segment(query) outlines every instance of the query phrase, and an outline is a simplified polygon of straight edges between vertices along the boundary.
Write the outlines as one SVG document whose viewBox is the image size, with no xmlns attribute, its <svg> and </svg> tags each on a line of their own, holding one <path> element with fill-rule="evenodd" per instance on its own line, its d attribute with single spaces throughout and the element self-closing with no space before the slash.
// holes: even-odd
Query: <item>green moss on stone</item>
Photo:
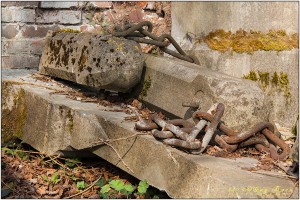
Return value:
<svg viewBox="0 0 300 200">
<path fill-rule="evenodd" d="M 254 81 L 259 81 L 261 85 L 263 90 L 265 91 L 268 86 L 270 85 L 279 91 L 283 92 L 287 102 L 289 104 L 291 100 L 291 96 L 289 82 L 288 76 L 286 73 L 282 72 L 281 71 L 279 76 L 276 70 L 271 78 L 269 72 L 265 72 L 257 71 L 259 72 L 251 71 L 247 74 L 245 76 L 244 74 L 242 78 Z"/>
<path fill-rule="evenodd" d="M 140 100 L 144 100 L 142 99 L 147 96 L 148 91 L 151 86 L 151 77 L 149 76 L 148 75 L 147 79 L 144 80 L 142 90 L 139 97 Z"/>
<path fill-rule="evenodd" d="M 74 125 L 73 116 L 71 112 L 71 110 L 69 110 L 67 114 L 68 123 L 67 127 L 68 125 L 68 129 L 70 133 L 72 133 L 74 129 Z"/>
<path fill-rule="evenodd" d="M 14 100 L 13 98 L 14 105 L 10 108 L 6 107 L 5 103 L 5 98 L 6 98 L 11 94 L 7 93 L 10 91 L 11 93 L 11 88 L 13 87 L 9 82 L 5 82 L 7 83 L 1 85 L 4 86 L 4 87 L 2 91 L 2 114 L 1 118 L 2 120 L 1 127 L 2 133 L 1 135 L 2 143 L 4 143 L 14 138 L 15 137 L 22 138 L 23 134 L 23 129 L 25 125 L 28 116 L 26 102 L 25 97 L 25 93 L 24 89 L 21 88 L 18 93 L 15 94 L 17 95 L 13 95 Z"/>
</svg>

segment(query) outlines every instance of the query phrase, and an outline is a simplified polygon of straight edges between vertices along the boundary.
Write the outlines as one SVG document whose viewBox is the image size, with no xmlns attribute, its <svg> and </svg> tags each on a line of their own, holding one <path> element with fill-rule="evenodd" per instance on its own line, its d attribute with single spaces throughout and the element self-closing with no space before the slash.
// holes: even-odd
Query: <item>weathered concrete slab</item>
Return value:
<svg viewBox="0 0 300 200">
<path fill-rule="evenodd" d="M 292 129 L 297 119 L 299 103 L 299 79 L 298 75 L 299 69 L 299 49 L 295 49 L 288 51 L 277 52 L 275 51 L 258 51 L 251 54 L 242 53 L 244 54 L 234 53 L 232 54 L 228 52 L 224 53 L 209 49 L 203 45 L 195 45 L 189 49 L 185 49 L 187 53 L 193 53 L 201 62 L 201 66 L 205 67 L 212 70 L 230 75 L 241 79 L 244 75 L 248 75 L 250 71 L 255 72 L 258 76 L 258 71 L 267 74 L 269 79 L 269 83 L 266 87 L 264 91 L 272 103 L 272 106 L 270 114 L 270 120 L 279 124 L 282 126 Z M 274 86 L 271 82 L 273 76 L 275 72 L 279 75 L 283 72 L 286 76 L 288 81 L 284 87 L 278 85 Z"/>
<path fill-rule="evenodd" d="M 52 94 L 56 90 L 66 90 L 55 83 L 42 82 L 22 73 L 17 74 L 18 70 L 13 71 L 14 75 L 10 75 L 11 71 L 2 69 L 2 132 L 9 131 L 16 133 L 20 138 L 40 151 L 52 154 L 59 150 L 67 149 L 71 147 L 78 149 L 86 149 L 107 160 L 136 177 L 140 179 L 147 179 L 150 184 L 167 192 L 172 198 L 286 198 L 291 195 L 294 185 L 292 181 L 286 179 L 258 174 L 247 171 L 241 168 L 254 166 L 257 161 L 240 159 L 232 160 L 207 156 L 189 155 L 176 149 L 166 146 L 149 135 L 141 135 L 133 137 L 128 137 L 137 133 L 134 129 L 134 123 L 124 121 L 124 117 L 129 115 L 121 112 L 112 112 L 107 108 L 94 103 L 85 103 L 67 98 L 61 94 Z M 130 170 L 121 162 L 113 149 L 106 145 L 94 146 L 91 144 L 101 139 L 111 139 L 110 143 L 120 155 Z M 293 197 L 298 198 L 297 188 Z M 111 140 L 126 137 L 128 138 L 115 141 Z"/>
<path fill-rule="evenodd" d="M 47 36 L 42 56 L 40 62 L 39 69 L 40 73 L 64 79 L 88 86 L 96 87 L 100 89 L 107 89 L 122 92 L 127 92 L 140 81 L 143 68 L 144 58 L 139 44 L 133 41 L 115 37 L 89 33 L 56 32 L 52 33 L 49 32 Z"/>
<path fill-rule="evenodd" d="M 199 102 L 202 110 L 206 111 L 215 103 L 223 103 L 225 106 L 225 111 L 222 119 L 227 123 L 229 127 L 248 130 L 252 126 L 258 122 L 268 121 L 270 106 L 266 96 L 256 83 L 227 75 L 223 73 L 213 71 L 195 64 L 189 63 L 176 59 L 157 57 L 150 55 L 145 55 L 145 62 L 146 64 L 144 85 L 145 85 L 141 98 L 146 102 L 151 104 L 182 118 L 186 119 L 191 117 L 191 109 L 182 106 L 183 103 L 187 101 Z"/>
</svg>

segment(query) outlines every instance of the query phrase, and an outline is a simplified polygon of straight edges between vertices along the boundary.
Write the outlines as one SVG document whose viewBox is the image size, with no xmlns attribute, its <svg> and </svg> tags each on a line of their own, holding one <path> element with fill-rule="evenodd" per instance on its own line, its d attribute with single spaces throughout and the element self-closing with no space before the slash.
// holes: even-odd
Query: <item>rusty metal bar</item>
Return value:
<svg viewBox="0 0 300 200">
<path fill-rule="evenodd" d="M 199 149 L 201 146 L 201 142 L 199 141 L 189 142 L 173 138 L 169 139 L 167 139 L 163 140 L 164 143 L 172 146 L 182 147 L 188 149 Z"/>
<path fill-rule="evenodd" d="M 244 132 L 238 134 L 234 136 L 227 136 L 223 137 L 223 138 L 227 143 L 232 144 L 238 143 L 243 141 L 250 137 L 255 135 L 257 133 L 265 129 L 268 129 L 274 131 L 274 127 L 271 123 L 267 122 L 263 122 L 256 124 L 251 130 Z"/>
<path fill-rule="evenodd" d="M 200 152 L 201 153 L 205 150 L 211 139 L 218 125 L 223 114 L 225 109 L 224 104 L 220 103 L 219 103 L 217 107 L 216 114 L 215 114 L 213 119 L 208 127 L 208 129 L 202 141 L 202 146 Z"/>
<path fill-rule="evenodd" d="M 269 146 L 269 142 L 268 141 L 264 135 L 259 133 L 260 134 L 258 134 L 255 136 L 249 138 L 245 141 L 244 141 L 239 144 L 239 148 L 256 144 L 261 144 L 267 147 Z"/>
<path fill-rule="evenodd" d="M 173 138 L 174 136 L 174 134 L 172 132 L 168 131 L 160 131 L 156 129 L 155 129 L 151 131 L 152 135 L 155 137 L 162 139 Z"/>
<path fill-rule="evenodd" d="M 176 136 L 177 137 L 181 139 L 186 141 L 186 140 L 188 136 L 188 134 L 182 131 L 179 127 L 175 126 L 172 124 L 170 124 L 166 122 L 160 118 L 159 117 L 158 115 L 154 114 L 152 116 L 151 114 L 151 119 L 161 127 L 162 127 L 163 132 L 164 131 L 168 130 L 175 134 Z"/>
</svg>

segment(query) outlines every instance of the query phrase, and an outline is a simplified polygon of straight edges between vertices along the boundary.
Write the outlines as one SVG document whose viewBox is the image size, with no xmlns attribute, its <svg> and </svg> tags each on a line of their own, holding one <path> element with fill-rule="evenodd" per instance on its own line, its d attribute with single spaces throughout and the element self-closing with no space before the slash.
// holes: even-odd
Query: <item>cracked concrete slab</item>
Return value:
<svg viewBox="0 0 300 200">
<path fill-rule="evenodd" d="M 2 70 L 2 131 L 8 131 L 6 124 L 12 126 L 20 138 L 38 150 L 49 154 L 53 154 L 60 150 L 68 149 L 70 147 L 77 149 L 86 149 L 124 170 L 141 180 L 146 179 L 153 186 L 167 192 L 170 197 L 175 198 L 288 198 L 291 194 L 294 199 L 299 197 L 297 187 L 293 195 L 294 184 L 291 180 L 251 172 L 243 169 L 257 164 L 255 160 L 228 159 L 213 157 L 205 155 L 190 155 L 176 149 L 166 146 L 149 135 L 138 135 L 134 128 L 134 123 L 123 120 L 128 114 L 121 112 L 111 112 L 107 108 L 97 104 L 78 101 L 66 98 L 64 94 L 54 94 L 54 90 L 65 90 L 56 84 L 44 82 L 35 79 L 25 73 L 18 73 L 19 70 L 15 70 L 9 76 L 9 70 Z M 96 145 L 95 141 L 110 139 L 110 146 L 103 144 Z M 114 149 L 118 152 L 124 162 L 121 162 Z M 17 119 L 21 120 L 22 124 L 17 124 Z M 119 138 L 128 138 L 119 140 L 112 141 Z M 6 120 L 10 119 L 13 124 Z"/>
</svg>

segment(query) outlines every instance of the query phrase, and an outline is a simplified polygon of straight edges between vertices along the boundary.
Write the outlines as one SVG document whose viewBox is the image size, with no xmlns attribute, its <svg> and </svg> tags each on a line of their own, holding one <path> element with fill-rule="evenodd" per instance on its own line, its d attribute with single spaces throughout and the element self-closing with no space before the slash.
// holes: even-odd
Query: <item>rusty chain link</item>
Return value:
<svg viewBox="0 0 300 200">
<path fill-rule="evenodd" d="M 148 21 L 144 21 L 137 24 L 133 24 L 125 25 L 122 29 L 120 26 L 116 26 L 115 31 L 111 34 L 114 36 L 119 37 L 123 37 L 127 39 L 133 40 L 139 43 L 142 43 L 154 45 L 158 46 L 162 51 L 175 57 L 192 63 L 199 64 L 200 64 L 199 60 L 194 56 L 186 54 L 172 36 L 168 34 L 163 34 L 159 37 L 153 34 L 152 32 L 153 28 L 153 24 Z M 165 40 L 167 40 L 174 46 L 177 51 L 178 52 L 165 48 L 169 45 L 168 44 Z M 147 27 L 147 30 L 143 28 L 143 27 Z M 147 37 L 151 39 L 144 38 Z"/>
<path fill-rule="evenodd" d="M 264 122 L 258 123 L 248 131 L 240 133 L 237 133 L 233 130 L 227 127 L 221 120 L 221 118 L 224 112 L 225 108 L 223 104 L 219 103 L 215 110 L 214 115 L 205 112 L 197 111 L 193 113 L 194 124 L 182 119 L 175 119 L 166 121 L 162 119 L 156 114 L 151 115 L 149 120 L 141 119 L 136 123 L 135 130 L 150 131 L 155 138 L 162 139 L 163 143 L 168 145 L 187 149 L 191 154 L 199 154 L 204 151 L 211 140 L 215 142 L 223 149 L 228 152 L 233 152 L 239 148 L 241 148 L 252 145 L 259 151 L 269 153 L 271 157 L 276 160 L 282 160 L 286 159 L 290 151 L 290 147 L 274 133 L 274 126 L 268 122 Z M 197 135 L 204 132 L 203 140 L 199 140 Z M 276 146 L 280 147 L 282 151 L 279 155 Z M 205 126 L 207 127 L 203 130 L 202 130 Z"/>
</svg>

